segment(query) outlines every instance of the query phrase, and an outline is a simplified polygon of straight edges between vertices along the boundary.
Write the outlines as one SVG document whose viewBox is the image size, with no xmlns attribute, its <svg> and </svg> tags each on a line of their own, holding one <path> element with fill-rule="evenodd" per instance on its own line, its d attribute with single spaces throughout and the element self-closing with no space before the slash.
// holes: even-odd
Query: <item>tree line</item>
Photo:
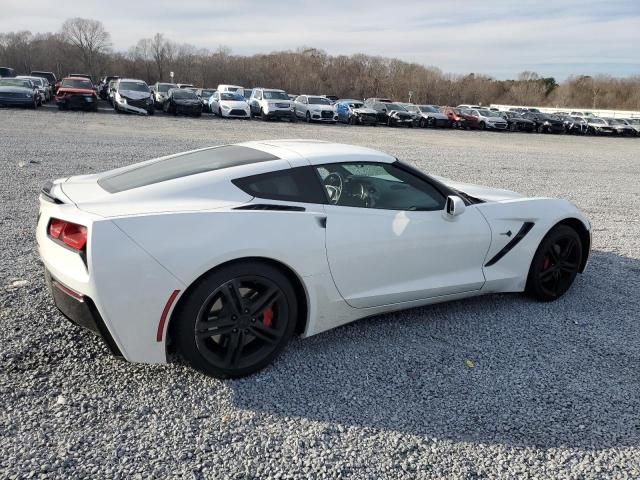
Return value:
<svg viewBox="0 0 640 480">
<path fill-rule="evenodd" d="M 491 103 L 581 108 L 640 110 L 640 75 L 622 78 L 605 75 L 592 76 L 574 75 L 559 83 L 552 77 L 542 77 L 534 72 L 523 72 L 514 80 L 497 80 L 489 76 L 470 73 L 466 75 L 446 73 L 437 68 L 390 58 L 362 54 L 346 55 L 331 55 L 319 49 L 302 47 L 295 50 L 258 54 L 246 56 L 233 54 L 229 48 L 221 47 L 213 51 L 170 40 L 161 33 L 140 40 L 125 52 L 113 51 L 110 35 L 99 20 L 71 18 L 63 23 L 59 31 L 52 33 L 12 32 L 0 34 L 0 66 L 10 66 L 22 73 L 38 70 L 53 71 L 59 79 L 70 73 L 90 73 L 95 80 L 105 75 L 139 78 L 151 83 L 170 80 L 169 72 L 175 72 L 174 81 L 206 87 L 214 87 L 221 83 L 282 88 L 291 93 L 331 94 L 346 98 L 387 97 L 401 101 L 408 101 L 410 93 L 412 102 L 448 105 L 466 103 L 487 105 Z"/>
</svg>

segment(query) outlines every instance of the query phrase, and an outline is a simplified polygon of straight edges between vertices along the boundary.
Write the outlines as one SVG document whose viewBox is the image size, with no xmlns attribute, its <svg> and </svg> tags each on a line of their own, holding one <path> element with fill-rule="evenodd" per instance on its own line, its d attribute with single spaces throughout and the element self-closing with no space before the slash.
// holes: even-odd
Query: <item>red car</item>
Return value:
<svg viewBox="0 0 640 480">
<path fill-rule="evenodd" d="M 56 93 L 55 100 L 60 110 L 77 109 L 97 111 L 98 107 L 98 98 L 96 93 L 90 80 L 80 77 L 67 77 L 62 80 L 61 84 Z"/>
<path fill-rule="evenodd" d="M 467 120 L 462 114 L 462 109 L 453 107 L 446 106 L 442 106 L 440 109 L 441 113 L 445 114 L 449 119 L 453 128 L 467 128 L 468 124 Z"/>
</svg>

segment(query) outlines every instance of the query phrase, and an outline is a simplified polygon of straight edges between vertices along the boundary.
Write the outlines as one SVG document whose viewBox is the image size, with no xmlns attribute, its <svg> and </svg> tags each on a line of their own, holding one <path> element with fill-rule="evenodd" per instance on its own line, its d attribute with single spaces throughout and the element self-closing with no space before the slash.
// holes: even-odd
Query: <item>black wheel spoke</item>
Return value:
<svg viewBox="0 0 640 480">
<path fill-rule="evenodd" d="M 563 259 L 567 259 L 571 254 L 576 244 L 575 240 L 572 238 L 570 238 L 567 243 L 566 247 L 562 253 L 562 257 Z"/>
<path fill-rule="evenodd" d="M 556 295 L 558 294 L 560 285 L 561 277 L 560 272 L 556 270 L 554 278 L 553 290 Z"/>
<path fill-rule="evenodd" d="M 250 308 L 251 312 L 251 315 L 256 316 L 261 314 L 268 307 L 278 300 L 282 292 L 275 286 L 270 286 L 267 290 L 259 295 L 252 303 Z"/>
<path fill-rule="evenodd" d="M 225 288 L 222 289 L 222 294 L 225 300 L 225 306 L 230 308 L 233 313 L 238 316 L 240 315 L 243 309 L 243 300 L 240 292 L 240 288 L 238 282 L 233 280 L 226 284 Z"/>
<path fill-rule="evenodd" d="M 238 331 L 230 336 L 227 344 L 225 353 L 223 363 L 226 367 L 232 367 L 236 365 L 241 355 L 243 347 L 243 335 L 242 331 Z"/>
<path fill-rule="evenodd" d="M 578 268 L 577 264 L 565 261 L 559 264 L 559 269 L 563 272 L 571 273 L 576 272 Z"/>
<path fill-rule="evenodd" d="M 541 272 L 540 272 L 539 276 L 540 280 L 544 282 L 549 280 L 553 275 L 555 271 L 555 270 L 552 269 L 548 269 Z"/>
<path fill-rule="evenodd" d="M 550 256 L 553 263 L 556 264 L 560 261 L 560 257 L 559 257 L 558 253 L 555 248 L 557 244 L 553 244 L 549 250 L 549 256 Z"/>
<path fill-rule="evenodd" d="M 276 330 L 270 329 L 262 324 L 258 323 L 249 328 L 250 333 L 254 335 L 257 338 L 267 343 L 273 344 L 278 342 L 281 333 Z"/>
<path fill-rule="evenodd" d="M 198 327 L 197 334 L 198 338 L 207 338 L 215 336 L 228 334 L 231 333 L 236 326 L 234 321 L 234 323 L 224 324 L 209 328 L 203 327 L 201 323 Z"/>
</svg>

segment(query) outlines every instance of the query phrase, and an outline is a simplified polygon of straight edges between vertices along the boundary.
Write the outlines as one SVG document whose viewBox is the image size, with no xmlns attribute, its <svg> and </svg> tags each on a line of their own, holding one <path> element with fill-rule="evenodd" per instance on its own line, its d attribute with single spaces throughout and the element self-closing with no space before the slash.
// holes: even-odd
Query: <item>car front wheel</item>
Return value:
<svg viewBox="0 0 640 480">
<path fill-rule="evenodd" d="M 541 301 L 553 301 L 562 296 L 571 286 L 580 268 L 583 256 L 583 247 L 579 236 L 574 229 L 566 225 L 557 225 L 544 238 L 540 244 L 533 258 L 527 280 L 526 293 Z"/>
<path fill-rule="evenodd" d="M 208 375 L 219 378 L 234 378 L 248 375 L 260 370 L 272 362 L 287 344 L 295 329 L 298 307 L 295 292 L 288 279 L 280 270 L 266 263 L 254 262 L 244 262 L 223 267 L 208 274 L 189 292 L 178 307 L 171 331 L 171 337 L 175 342 L 178 353 L 194 368 Z"/>
</svg>

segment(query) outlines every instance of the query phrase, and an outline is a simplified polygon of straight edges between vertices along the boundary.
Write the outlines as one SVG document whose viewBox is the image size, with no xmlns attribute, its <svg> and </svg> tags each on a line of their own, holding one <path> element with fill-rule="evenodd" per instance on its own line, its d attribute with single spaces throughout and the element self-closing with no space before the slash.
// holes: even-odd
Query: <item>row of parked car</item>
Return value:
<svg viewBox="0 0 640 480">
<path fill-rule="evenodd" d="M 512 108 L 507 111 L 477 105 L 439 106 L 395 102 L 388 98 L 342 99 L 329 95 L 290 95 L 285 90 L 260 87 L 249 89 L 236 85 L 220 85 L 216 88 L 198 88 L 191 84 L 159 82 L 149 86 L 144 80 L 106 76 L 95 86 L 89 74 L 72 74 L 58 82 L 52 72 L 33 71 L 29 76 L 16 76 L 9 78 L 0 78 L 0 105 L 22 105 L 34 108 L 54 98 L 60 110 L 71 109 L 97 110 L 99 97 L 108 102 L 116 111 L 150 115 L 159 110 L 175 115 L 201 116 L 204 111 L 226 118 L 240 118 L 285 119 L 293 122 L 298 121 L 376 126 L 381 124 L 393 127 L 450 128 L 550 133 L 633 136 L 640 136 L 640 118 L 604 118 L 580 111 L 544 113 L 534 108 Z"/>
</svg>

